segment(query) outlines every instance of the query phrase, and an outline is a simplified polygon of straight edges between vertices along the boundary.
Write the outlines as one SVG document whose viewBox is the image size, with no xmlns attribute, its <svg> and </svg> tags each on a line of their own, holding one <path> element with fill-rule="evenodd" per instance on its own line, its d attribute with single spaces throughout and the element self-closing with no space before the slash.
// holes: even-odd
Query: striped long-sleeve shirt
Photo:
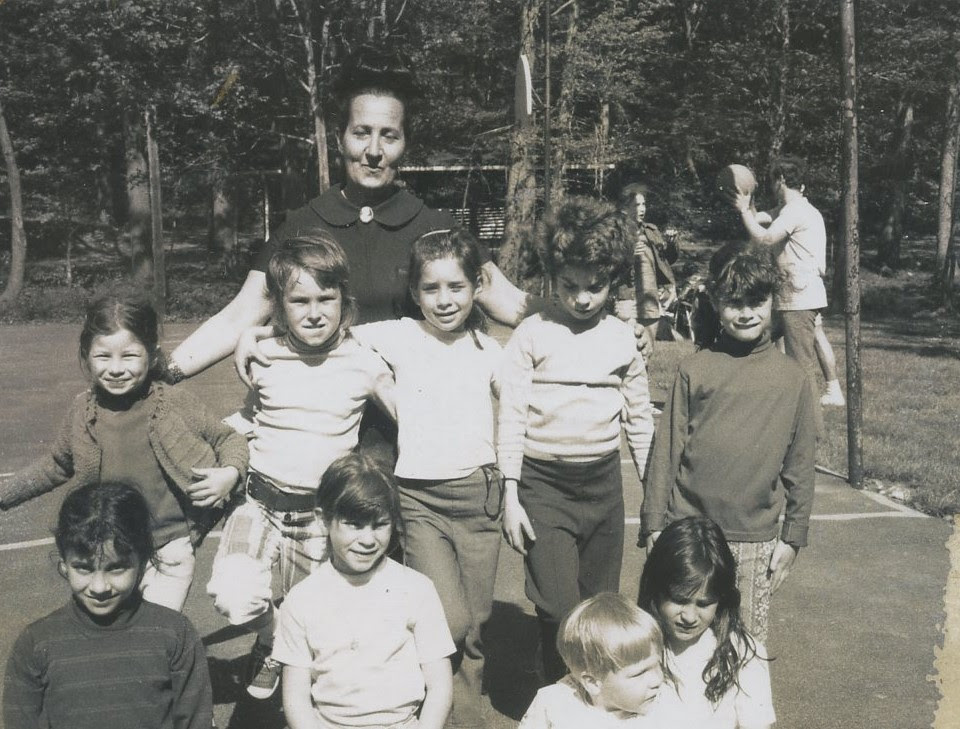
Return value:
<svg viewBox="0 0 960 729">
<path fill-rule="evenodd" d="M 119 615 L 110 626 L 97 625 L 73 600 L 67 605 L 28 626 L 18 638 L 9 659 L 4 682 L 3 725 L 7 729 L 163 729 L 209 729 L 212 724 L 212 693 L 204 650 L 199 637 L 187 618 L 168 608 L 141 601 Z"/>
</svg>

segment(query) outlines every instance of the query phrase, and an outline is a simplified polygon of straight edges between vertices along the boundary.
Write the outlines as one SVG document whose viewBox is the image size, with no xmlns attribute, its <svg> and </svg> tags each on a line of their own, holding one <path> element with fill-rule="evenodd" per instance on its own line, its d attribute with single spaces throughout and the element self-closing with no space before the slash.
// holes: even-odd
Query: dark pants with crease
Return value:
<svg viewBox="0 0 960 729">
<path fill-rule="evenodd" d="M 557 679 L 556 673 L 564 670 L 555 647 L 556 626 L 582 600 L 605 591 L 618 592 L 622 560 L 624 529 L 624 509 L 620 455 L 618 450 L 597 460 L 583 463 L 552 461 L 524 457 L 519 488 L 519 498 L 532 524 L 537 539 L 529 545 L 525 565 L 525 589 L 527 597 L 534 603 L 541 623 L 545 677 L 549 683 Z"/>
<path fill-rule="evenodd" d="M 482 629 L 491 615 L 501 536 L 502 488 L 497 470 L 486 466 L 461 479 L 445 481 L 400 479 L 400 498 L 405 531 L 404 558 L 406 565 L 431 578 L 438 592 L 457 651 L 453 658 L 453 706 L 446 726 L 482 729 L 481 696 L 484 661 Z"/>
</svg>

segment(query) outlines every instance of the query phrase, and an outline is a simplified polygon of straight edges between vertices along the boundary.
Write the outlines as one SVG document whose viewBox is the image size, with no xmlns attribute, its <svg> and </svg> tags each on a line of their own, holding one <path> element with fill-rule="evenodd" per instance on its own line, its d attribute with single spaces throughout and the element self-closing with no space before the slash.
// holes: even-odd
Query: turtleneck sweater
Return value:
<svg viewBox="0 0 960 729">
<path fill-rule="evenodd" d="M 714 346 L 701 350 L 682 361 L 656 432 L 642 510 L 642 536 L 661 529 L 684 516 L 705 515 L 719 524 L 728 540 L 749 542 L 766 541 L 778 537 L 795 547 L 805 546 L 813 498 L 816 432 L 813 394 L 802 368 L 765 338 L 745 344 L 723 335 Z M 777 524 L 781 511 L 785 511 L 782 529 Z"/>
</svg>

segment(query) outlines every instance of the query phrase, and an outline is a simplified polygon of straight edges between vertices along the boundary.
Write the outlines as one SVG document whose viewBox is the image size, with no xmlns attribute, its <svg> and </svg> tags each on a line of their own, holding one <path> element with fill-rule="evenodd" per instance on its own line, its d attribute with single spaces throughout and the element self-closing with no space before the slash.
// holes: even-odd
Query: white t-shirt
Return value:
<svg viewBox="0 0 960 729">
<path fill-rule="evenodd" d="M 380 357 L 348 336 L 338 346 L 323 354 L 305 354 L 291 349 L 282 338 L 270 338 L 260 342 L 261 351 L 272 360 L 268 368 L 252 362 L 250 374 L 259 400 L 250 448 L 250 468 L 297 490 L 316 490 L 321 477 L 331 462 L 348 453 L 357 445 L 360 419 L 368 400 L 378 394 L 388 393 L 393 387 L 393 375 Z"/>
<path fill-rule="evenodd" d="M 351 331 L 359 341 L 375 350 L 393 369 L 396 380 L 395 398 L 398 423 L 398 459 L 395 472 L 398 477 L 437 480 L 464 478 L 481 466 L 495 463 L 493 397 L 494 378 L 499 369 L 502 349 L 494 339 L 480 332 L 465 332 L 444 337 L 436 335 L 427 323 L 408 318 L 379 322 L 353 327 Z"/>
<path fill-rule="evenodd" d="M 665 680 L 656 704 L 650 715 L 658 721 L 657 726 L 694 727 L 698 729 L 736 729 L 741 726 L 755 726 L 772 725 L 775 721 L 768 663 L 763 645 L 757 644 L 757 652 L 740 671 L 738 678 L 739 688 L 734 684 L 715 706 L 709 702 L 704 693 L 706 686 L 702 676 L 703 670 L 716 648 L 717 640 L 712 630 L 706 630 L 698 641 L 678 656 L 667 647 L 665 660 L 677 680 L 677 687 Z"/>
<path fill-rule="evenodd" d="M 826 271 L 826 232 L 822 215 L 804 196 L 783 206 L 775 221 L 783 225 L 789 236 L 778 256 L 778 265 L 789 277 L 775 301 L 775 308 L 779 310 L 812 310 L 827 307 L 826 291 L 822 279 Z"/>
<path fill-rule="evenodd" d="M 558 682 L 540 689 L 518 725 L 518 729 L 659 729 L 659 725 L 655 724 L 645 715 L 627 715 L 607 711 L 590 704 L 575 680 L 569 674 Z M 678 724 L 677 729 L 683 726 Z"/>
<path fill-rule="evenodd" d="M 292 589 L 281 607 L 273 658 L 286 665 L 311 669 L 312 682 L 311 697 L 320 720 L 340 727 L 383 727 L 407 721 L 417 712 L 426 694 L 420 665 L 449 657 L 455 650 L 437 592 L 429 578 L 386 557 L 375 569 L 370 581 L 361 587 L 350 584 L 328 561 Z"/>
</svg>

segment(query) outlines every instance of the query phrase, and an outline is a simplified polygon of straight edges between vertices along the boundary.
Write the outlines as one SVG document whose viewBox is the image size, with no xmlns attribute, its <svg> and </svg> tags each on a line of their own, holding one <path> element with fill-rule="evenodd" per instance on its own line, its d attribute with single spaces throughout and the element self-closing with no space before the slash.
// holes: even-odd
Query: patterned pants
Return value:
<svg viewBox="0 0 960 729">
<path fill-rule="evenodd" d="M 279 563 L 281 593 L 285 595 L 294 585 L 319 567 L 326 557 L 327 530 L 316 511 L 283 513 L 275 512 L 248 495 L 247 501 L 236 509 L 227 520 L 213 566 L 206 592 L 214 598 L 215 607 L 234 625 L 244 624 L 267 612 L 272 604 L 272 569 Z"/>
<path fill-rule="evenodd" d="M 741 594 L 741 615 L 747 629 L 753 637 L 766 646 L 769 632 L 769 611 L 771 581 L 769 571 L 769 564 L 778 540 L 776 538 L 765 542 L 728 542 L 737 565 L 737 586 Z"/>
</svg>

